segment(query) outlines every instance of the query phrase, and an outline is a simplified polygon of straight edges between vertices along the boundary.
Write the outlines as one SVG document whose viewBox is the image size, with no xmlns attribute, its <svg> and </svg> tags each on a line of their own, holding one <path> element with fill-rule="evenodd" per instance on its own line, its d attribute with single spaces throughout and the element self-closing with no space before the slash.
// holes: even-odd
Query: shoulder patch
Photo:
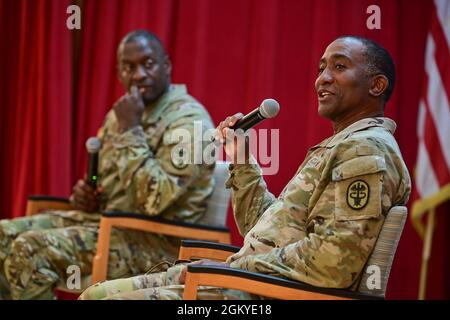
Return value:
<svg viewBox="0 0 450 320">
<path fill-rule="evenodd" d="M 364 208 L 367 204 L 369 202 L 370 190 L 368 183 L 363 180 L 356 180 L 350 184 L 347 189 L 347 203 L 349 207 L 355 210 L 360 210 Z"/>
</svg>

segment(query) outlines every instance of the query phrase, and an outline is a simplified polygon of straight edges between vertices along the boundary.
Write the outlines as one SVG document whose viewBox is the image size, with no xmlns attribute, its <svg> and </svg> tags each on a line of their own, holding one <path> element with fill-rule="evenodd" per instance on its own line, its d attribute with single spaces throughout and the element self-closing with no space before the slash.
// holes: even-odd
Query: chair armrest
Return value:
<svg viewBox="0 0 450 320">
<path fill-rule="evenodd" d="M 188 265 L 186 278 L 184 299 L 188 300 L 196 298 L 197 290 L 197 286 L 212 286 L 239 290 L 262 296 L 279 299 L 302 300 L 317 300 L 330 299 L 334 300 L 349 299 L 361 299 L 380 300 L 380 297 L 351 291 L 342 289 L 333 289 L 316 287 L 300 282 L 234 268 L 227 268 L 214 266 L 198 265 Z"/>
<path fill-rule="evenodd" d="M 227 244 L 220 243 L 207 241 L 195 240 L 182 240 L 179 255 L 179 260 L 191 260 L 194 258 L 208 259 L 221 261 L 225 261 L 230 255 L 239 251 L 240 247 Z"/>
<path fill-rule="evenodd" d="M 99 235 L 97 245 L 97 252 L 93 262 L 93 268 L 92 279 L 93 283 L 106 280 L 111 229 L 116 227 L 140 230 L 170 236 L 181 238 L 196 239 L 214 241 L 226 243 L 230 243 L 230 236 L 229 229 L 225 227 L 211 226 L 185 222 L 169 220 L 164 218 L 148 216 L 141 214 L 126 212 L 109 211 L 102 214 L 99 230 Z"/>
<path fill-rule="evenodd" d="M 67 198 L 45 195 L 30 195 L 27 198 L 26 216 L 30 216 L 37 213 L 48 210 L 70 210 L 74 209 Z"/>
<path fill-rule="evenodd" d="M 46 195 L 30 195 L 26 198 L 29 200 L 34 201 L 50 201 L 66 203 L 70 203 L 68 198 L 66 197 L 62 197 Z"/>
<path fill-rule="evenodd" d="M 186 222 L 182 221 L 178 221 L 166 219 L 158 216 L 149 216 L 142 214 L 128 212 L 112 211 L 107 211 L 102 214 L 102 217 L 115 219 L 124 218 L 135 219 L 145 221 L 149 221 L 169 225 L 195 229 L 199 229 L 220 232 L 224 232 L 228 233 L 230 228 L 218 226 L 213 226 Z"/>
<path fill-rule="evenodd" d="M 182 240 L 181 242 L 181 246 L 184 247 L 208 248 L 211 249 L 226 251 L 233 253 L 239 252 L 240 248 L 241 247 L 232 245 L 214 242 L 209 241 L 195 240 Z"/>
</svg>

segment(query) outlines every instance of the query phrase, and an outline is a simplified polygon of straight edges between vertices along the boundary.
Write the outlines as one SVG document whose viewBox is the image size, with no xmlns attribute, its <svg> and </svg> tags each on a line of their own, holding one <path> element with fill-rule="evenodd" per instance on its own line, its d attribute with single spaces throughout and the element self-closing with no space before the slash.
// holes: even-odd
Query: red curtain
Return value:
<svg viewBox="0 0 450 320">
<path fill-rule="evenodd" d="M 300 164 L 309 147 L 332 133 L 330 122 L 318 117 L 314 83 L 317 73 L 318 61 L 328 43 L 338 36 L 346 34 L 362 35 L 376 40 L 388 49 L 396 62 L 398 74 L 396 88 L 385 113 L 399 124 L 396 136 L 412 175 L 416 154 L 416 121 L 423 71 L 425 41 L 431 14 L 431 1 L 317 0 L 182 0 L 111 0 L 77 1 L 81 8 L 81 31 L 68 31 L 65 25 L 69 1 L 11 1 L 3 0 L 0 4 L 1 55 L 0 64 L 4 75 L 0 81 L 0 138 L 2 143 L 0 213 L 3 218 L 23 215 L 26 194 L 37 193 L 68 195 L 73 184 L 84 173 L 86 156 L 84 144 L 87 137 L 94 135 L 112 104 L 123 92 L 116 78 L 116 50 L 119 40 L 129 31 L 138 28 L 150 29 L 158 34 L 167 48 L 173 63 L 173 83 L 187 83 L 190 92 L 207 107 L 216 123 L 233 113 L 250 111 L 265 98 L 272 97 L 279 101 L 282 108 L 278 117 L 263 124 L 259 128 L 280 128 L 279 174 L 265 177 L 272 192 L 279 193 Z M 388 298 L 416 298 L 422 244 L 408 221 L 399 247 L 388 288 Z M 450 260 L 445 254 L 448 237 L 444 231 L 449 221 L 440 215 L 430 268 L 428 298 L 450 297 L 450 279 L 444 271 Z M 367 6 L 377 4 L 381 10 L 381 30 L 370 30 L 366 28 Z M 237 233 L 230 214 L 229 223 L 234 229 L 233 242 L 239 245 L 242 240 Z"/>
<path fill-rule="evenodd" d="M 43 193 L 58 195 L 67 195 L 70 191 L 73 180 L 72 138 L 73 134 L 72 121 L 72 42 L 71 35 L 65 25 L 65 14 L 69 1 L 2 1 L 0 5 L 1 55 L 0 61 L 2 73 L 0 91 L 1 100 L 0 119 L 2 154 L 0 165 L 1 175 L 1 217 L 14 217 L 23 215 L 26 194 Z"/>
</svg>

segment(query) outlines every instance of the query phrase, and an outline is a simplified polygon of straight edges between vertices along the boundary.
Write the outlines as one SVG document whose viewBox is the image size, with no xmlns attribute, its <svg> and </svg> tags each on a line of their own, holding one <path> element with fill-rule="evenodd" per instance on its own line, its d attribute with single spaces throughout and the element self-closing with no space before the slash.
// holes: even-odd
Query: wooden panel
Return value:
<svg viewBox="0 0 450 320">
<path fill-rule="evenodd" d="M 206 230 L 166 224 L 158 222 L 141 220 L 140 219 L 120 218 L 107 218 L 103 217 L 102 220 L 107 219 L 111 220 L 111 227 L 120 227 L 141 230 L 180 238 L 204 240 L 214 241 L 223 243 L 230 244 L 230 236 L 229 232 L 222 232 L 211 230 Z"/>
<path fill-rule="evenodd" d="M 26 212 L 26 216 L 30 216 L 44 211 L 51 210 L 72 210 L 74 209 L 70 203 L 63 202 L 59 201 L 52 201 L 50 200 L 46 201 L 28 200 L 27 203 Z"/>
<path fill-rule="evenodd" d="M 347 298 L 312 292 L 276 285 L 266 283 L 254 280 L 234 276 L 226 275 L 202 273 L 193 273 L 187 272 L 186 277 L 186 282 L 183 299 L 188 300 L 197 300 L 197 286 L 212 286 L 222 288 L 226 288 L 239 290 L 254 294 L 271 298 L 286 300 L 351 300 Z"/>
<path fill-rule="evenodd" d="M 99 234 L 97 242 L 97 251 L 95 256 L 93 260 L 92 279 L 92 283 L 94 284 L 98 282 L 106 280 L 107 275 L 109 254 L 110 242 L 110 238 L 112 226 L 111 219 L 102 218 L 100 222 L 99 230 Z"/>
<path fill-rule="evenodd" d="M 219 261 L 225 261 L 229 256 L 233 254 L 233 252 L 226 251 L 222 250 L 207 248 L 189 247 L 185 247 L 181 246 L 179 254 L 179 260 L 191 260 L 192 258 L 209 259 Z"/>
<path fill-rule="evenodd" d="M 109 254 L 109 247 L 111 228 L 116 227 L 139 230 L 182 238 L 203 240 L 214 241 L 229 244 L 231 240 L 229 232 L 220 232 L 216 231 L 191 228 L 180 226 L 166 224 L 162 223 L 131 218 L 118 218 L 102 217 L 100 223 L 99 236 L 97 246 L 97 252 L 93 262 L 93 267 L 92 280 L 94 284 L 100 281 L 106 280 Z"/>
</svg>

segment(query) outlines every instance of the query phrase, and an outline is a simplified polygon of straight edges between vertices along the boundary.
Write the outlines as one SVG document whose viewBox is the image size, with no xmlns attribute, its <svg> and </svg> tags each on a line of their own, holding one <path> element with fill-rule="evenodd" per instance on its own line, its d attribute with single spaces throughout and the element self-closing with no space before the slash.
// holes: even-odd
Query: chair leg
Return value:
<svg viewBox="0 0 450 320">
<path fill-rule="evenodd" d="M 110 220 L 106 218 L 102 218 L 100 223 L 98 240 L 97 243 L 97 251 L 93 261 L 92 280 L 92 284 L 102 281 L 106 280 L 108 264 L 110 243 L 110 238 L 112 227 Z"/>
<path fill-rule="evenodd" d="M 181 246 L 179 250 L 178 260 L 190 260 L 191 256 L 192 256 L 190 248 L 188 248 Z"/>
<path fill-rule="evenodd" d="M 198 282 L 198 276 L 199 275 L 188 272 L 187 271 L 186 276 L 183 297 L 184 300 L 197 300 Z"/>
</svg>

